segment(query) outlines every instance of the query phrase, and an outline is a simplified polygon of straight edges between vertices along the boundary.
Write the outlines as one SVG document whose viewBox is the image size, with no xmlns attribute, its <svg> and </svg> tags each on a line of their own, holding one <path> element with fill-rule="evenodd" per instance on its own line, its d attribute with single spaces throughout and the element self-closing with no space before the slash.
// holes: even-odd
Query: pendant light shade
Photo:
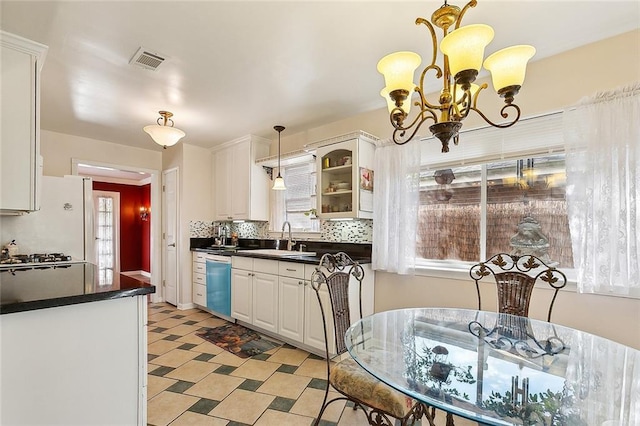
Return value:
<svg viewBox="0 0 640 426">
<path fill-rule="evenodd" d="M 185 132 L 174 127 L 174 123 L 171 118 L 173 114 L 167 111 L 159 111 L 160 116 L 157 120 L 157 124 L 145 126 L 143 130 L 151 136 L 154 141 L 165 149 L 169 146 L 175 145 L 181 138 L 185 136 Z"/>
<path fill-rule="evenodd" d="M 273 127 L 278 133 L 278 174 L 274 181 L 272 189 L 275 190 L 287 190 L 285 185 L 284 180 L 281 176 L 280 169 L 280 133 L 286 128 L 283 126 L 277 125 Z"/>
</svg>

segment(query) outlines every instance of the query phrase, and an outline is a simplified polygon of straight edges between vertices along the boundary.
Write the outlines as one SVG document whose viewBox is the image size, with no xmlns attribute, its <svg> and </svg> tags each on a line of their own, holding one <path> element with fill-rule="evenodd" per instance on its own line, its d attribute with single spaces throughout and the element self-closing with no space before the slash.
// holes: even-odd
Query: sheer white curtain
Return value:
<svg viewBox="0 0 640 426">
<path fill-rule="evenodd" d="M 578 105 L 565 111 L 564 128 L 566 148 L 567 188 L 568 212 L 575 266 L 578 271 L 578 288 L 580 292 L 640 295 L 638 224 L 640 220 L 638 206 L 640 182 L 640 82 L 633 85 L 608 92 L 600 93 L 590 98 L 582 100 Z"/>
<path fill-rule="evenodd" d="M 375 154 L 373 236 L 372 265 L 375 270 L 382 270 L 402 274 L 413 274 L 415 267 L 416 230 L 418 215 L 419 202 L 420 142 L 416 140 L 403 145 L 396 145 L 389 141 L 385 141 L 377 147 Z"/>
</svg>

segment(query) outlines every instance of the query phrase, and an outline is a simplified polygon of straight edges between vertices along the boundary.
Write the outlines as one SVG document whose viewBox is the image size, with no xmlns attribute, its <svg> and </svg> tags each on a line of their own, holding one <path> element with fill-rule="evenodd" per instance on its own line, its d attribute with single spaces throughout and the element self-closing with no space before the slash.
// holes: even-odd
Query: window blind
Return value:
<svg viewBox="0 0 640 426">
<path fill-rule="evenodd" d="M 292 229 L 300 231 L 308 231 L 317 230 L 318 226 L 317 221 L 312 221 L 310 215 L 304 215 L 316 206 L 315 190 L 316 182 L 315 162 L 306 162 L 286 166 L 284 176 L 285 184 L 287 189 L 285 193 L 285 201 L 286 219 L 290 222 Z"/>
</svg>

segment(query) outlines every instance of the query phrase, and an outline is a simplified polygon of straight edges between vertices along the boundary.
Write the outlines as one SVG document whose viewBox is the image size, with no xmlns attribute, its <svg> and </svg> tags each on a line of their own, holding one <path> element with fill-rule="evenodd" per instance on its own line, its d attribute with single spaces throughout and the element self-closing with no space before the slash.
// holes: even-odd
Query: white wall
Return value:
<svg viewBox="0 0 640 426">
<path fill-rule="evenodd" d="M 521 92 L 516 98 L 516 103 L 521 106 L 524 117 L 563 109 L 596 92 L 619 87 L 640 79 L 640 29 L 572 50 L 566 53 L 531 63 L 527 73 L 525 84 Z M 585 295 L 565 290 L 557 299 L 552 320 L 597 334 L 640 349 L 640 300 L 596 295 Z M 385 273 L 376 273 L 375 307 L 376 311 L 412 306 L 441 306 L 476 307 L 477 303 L 473 282 L 441 279 L 420 276 L 406 277 Z M 357 130 L 363 130 L 382 138 L 390 138 L 392 131 L 386 107 L 292 135 L 282 134 L 282 151 L 287 152 L 299 149 L 305 144 Z M 479 99 L 479 107 L 491 117 L 496 117 L 502 102 L 497 96 L 493 96 L 491 83 Z M 544 319 L 545 297 L 532 299 L 531 316 Z M 481 121 L 470 118 L 464 123 L 464 130 L 482 125 Z M 271 154 L 277 153 L 277 137 L 271 147 Z M 421 130 L 422 135 L 429 133 L 426 128 Z M 464 137 L 459 143 L 464 145 Z"/>
</svg>

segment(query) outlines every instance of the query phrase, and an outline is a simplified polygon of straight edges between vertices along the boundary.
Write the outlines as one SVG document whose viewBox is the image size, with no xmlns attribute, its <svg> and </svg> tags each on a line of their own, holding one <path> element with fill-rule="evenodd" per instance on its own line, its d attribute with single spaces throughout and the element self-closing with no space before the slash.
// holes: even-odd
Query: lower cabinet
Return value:
<svg viewBox="0 0 640 426">
<path fill-rule="evenodd" d="M 319 354 L 324 354 L 325 344 L 322 314 L 316 293 L 311 286 L 311 276 L 315 270 L 315 265 L 292 262 L 233 256 L 232 261 L 232 290 L 231 294 L 232 304 L 232 317 L 263 330 L 292 344 Z M 363 315 L 373 314 L 373 273 L 369 265 L 363 265 L 365 272 L 362 295 L 363 299 Z M 335 338 L 328 289 L 324 285 L 319 293 L 325 308 L 325 316 L 329 331 L 329 352 L 335 353 Z M 352 322 L 358 319 L 357 286 L 350 286 Z"/>
<path fill-rule="evenodd" d="M 231 286 L 231 316 L 241 321 L 255 325 L 264 330 L 274 333 L 278 333 L 278 278 L 277 273 L 278 261 L 233 256 L 232 261 Z"/>
</svg>

